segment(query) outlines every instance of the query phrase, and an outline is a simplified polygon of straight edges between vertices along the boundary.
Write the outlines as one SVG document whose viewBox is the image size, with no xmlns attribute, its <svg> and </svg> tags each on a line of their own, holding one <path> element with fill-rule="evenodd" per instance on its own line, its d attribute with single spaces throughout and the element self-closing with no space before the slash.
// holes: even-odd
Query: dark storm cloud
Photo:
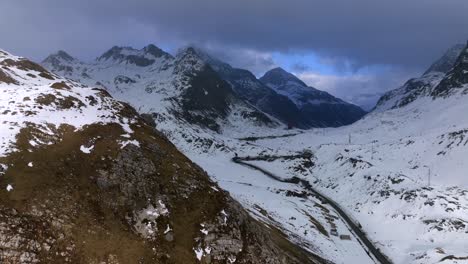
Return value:
<svg viewBox="0 0 468 264">
<path fill-rule="evenodd" d="M 298 62 L 291 70 L 312 78 L 314 84 L 323 84 L 317 88 L 331 91 L 355 101 L 363 94 L 379 94 L 402 83 L 408 74 L 420 73 L 450 46 L 468 40 L 468 0 L 260 0 L 32 0 L 0 0 L 0 48 L 38 60 L 59 49 L 63 49 L 80 58 L 90 59 L 99 55 L 114 45 L 126 45 L 140 48 L 151 42 L 174 53 L 177 48 L 192 43 L 202 47 L 208 47 L 213 54 L 238 67 L 247 68 L 258 75 L 276 65 L 271 54 L 279 53 L 285 56 L 312 53 L 317 56 L 322 64 L 335 67 L 337 76 L 309 73 L 305 63 Z M 361 78 L 360 69 L 380 66 L 389 65 L 405 74 L 395 74 L 390 71 L 375 74 L 368 78 Z M 362 96 L 370 106 L 373 102 Z M 349 77 L 350 70 L 355 76 Z M 340 76 L 339 72 L 349 73 Z"/>
<path fill-rule="evenodd" d="M 81 47 L 85 50 L 102 49 L 117 42 L 143 45 L 145 41 L 159 41 L 167 43 L 209 43 L 213 45 L 247 48 L 264 52 L 284 52 L 313 51 L 327 57 L 346 58 L 353 61 L 358 66 L 373 64 L 395 64 L 415 66 L 426 65 L 451 44 L 463 41 L 468 37 L 468 0 L 395 0 L 391 1 L 369 0 L 287 0 L 121 0 L 85 0 L 75 1 L 53 0 L 2 0 L 0 4 L 1 37 L 10 35 L 17 39 L 27 41 L 29 45 L 47 40 L 73 47 Z M 36 55 L 47 47 L 33 47 L 29 53 Z"/>
</svg>

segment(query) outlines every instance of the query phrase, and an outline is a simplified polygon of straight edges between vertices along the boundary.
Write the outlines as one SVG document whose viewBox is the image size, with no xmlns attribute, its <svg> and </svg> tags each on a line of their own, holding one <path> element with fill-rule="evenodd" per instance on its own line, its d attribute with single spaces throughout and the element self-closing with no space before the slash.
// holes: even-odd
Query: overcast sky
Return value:
<svg viewBox="0 0 468 264">
<path fill-rule="evenodd" d="M 16 54 L 41 60 L 50 53 L 62 49 L 79 58 L 86 60 L 96 57 L 114 45 L 126 45 L 140 48 L 150 43 L 172 52 L 183 46 L 192 44 L 203 47 L 235 66 L 249 69 L 259 76 L 274 66 L 281 66 L 297 74 L 309 84 L 343 98 L 368 107 L 373 104 L 380 94 L 399 85 L 410 77 L 421 73 L 450 46 L 457 43 L 465 43 L 468 38 L 468 0 L 462 0 L 222 0 L 81 0 L 77 1 L 53 0 L 0 0 L 0 47 Z"/>
</svg>

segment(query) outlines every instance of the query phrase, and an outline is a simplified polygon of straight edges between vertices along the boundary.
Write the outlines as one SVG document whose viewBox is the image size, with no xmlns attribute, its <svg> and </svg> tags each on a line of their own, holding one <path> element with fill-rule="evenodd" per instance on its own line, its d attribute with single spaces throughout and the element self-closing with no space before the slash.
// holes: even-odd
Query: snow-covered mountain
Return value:
<svg viewBox="0 0 468 264">
<path fill-rule="evenodd" d="M 0 50 L 0 174 L 0 259 L 2 263 L 186 263 L 271 263 L 278 264 L 327 263 L 325 260 L 293 244 L 278 230 L 254 219 L 224 191 L 211 181 L 206 173 L 176 149 L 171 143 L 131 106 L 113 99 L 105 90 L 90 87 L 54 74 L 35 63 Z M 48 61 L 73 76 L 75 68 L 80 68 L 79 77 L 85 79 L 97 72 L 60 51 L 55 57 L 49 57 Z M 171 57 L 151 52 L 142 59 L 139 55 L 130 59 L 115 55 L 122 68 L 134 69 L 134 63 L 160 65 Z M 114 54 L 100 58 L 109 66 L 115 65 Z M 62 64 L 64 60 L 74 64 L 70 71 Z M 186 70 L 174 60 L 174 68 L 182 72 Z M 186 53 L 176 60 L 189 60 L 191 55 Z M 125 89 L 121 82 L 117 81 L 112 87 Z M 139 79 L 128 70 L 125 77 Z"/>
<path fill-rule="evenodd" d="M 278 93 L 287 97 L 292 100 L 299 110 L 303 120 L 308 123 L 310 127 L 336 127 L 351 124 L 363 117 L 367 113 L 358 106 L 346 102 L 327 93 L 308 86 L 297 77 L 281 68 L 276 68 L 267 72 L 260 80 L 266 85 L 274 90 Z"/>
<path fill-rule="evenodd" d="M 168 119 L 175 119 L 179 122 L 193 124 L 219 132 L 229 128 L 247 125 L 258 126 L 275 127 L 279 125 L 277 121 L 257 109 L 239 97 L 231 88 L 229 84 L 222 80 L 210 66 L 201 59 L 193 48 L 187 48 L 182 50 L 174 57 L 153 45 L 150 45 L 139 50 L 128 47 L 114 47 L 90 63 L 82 62 L 61 51 L 46 58 L 43 62 L 44 66 L 54 72 L 89 85 L 98 85 L 107 90 L 116 98 L 125 101 L 138 108 L 141 113 L 145 113 L 155 116 L 161 121 Z"/>
</svg>

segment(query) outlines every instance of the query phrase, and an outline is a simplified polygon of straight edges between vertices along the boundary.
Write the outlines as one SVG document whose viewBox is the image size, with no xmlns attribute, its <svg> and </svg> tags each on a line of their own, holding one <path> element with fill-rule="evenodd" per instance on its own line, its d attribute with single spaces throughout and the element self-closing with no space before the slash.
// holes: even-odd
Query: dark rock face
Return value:
<svg viewBox="0 0 468 264">
<path fill-rule="evenodd" d="M 8 74 L 4 71 L 5 70 L 0 69 L 0 83 L 13 84 L 17 84 L 17 81 L 14 79 Z"/>
<path fill-rule="evenodd" d="M 309 126 L 302 120 L 300 110 L 296 106 L 290 99 L 285 96 L 280 95 L 276 93 L 267 92 L 256 101 L 257 106 L 265 112 L 270 114 L 274 116 L 280 120 L 285 124 L 293 124 L 298 128 L 309 128 Z"/>
<path fill-rule="evenodd" d="M 218 119 L 224 119 L 230 111 L 230 105 L 233 95 L 229 84 L 217 77 L 216 73 L 208 67 L 203 67 L 195 76 L 191 76 L 190 87 L 183 92 L 181 100 L 182 109 L 184 110 L 185 119 L 190 120 L 200 125 L 205 126 L 215 131 L 219 131 L 219 126 L 216 121 Z"/>
<path fill-rule="evenodd" d="M 419 96 L 423 95 L 427 88 L 430 88 L 430 83 L 424 81 L 424 80 L 419 79 L 415 78 L 417 79 L 411 79 L 404 85 L 405 89 L 405 93 L 409 94 L 403 98 L 402 99 L 395 107 L 402 107 L 412 102 L 418 98 Z"/>
<path fill-rule="evenodd" d="M 114 84 L 116 85 L 124 83 L 126 84 L 135 83 L 137 82 L 133 79 L 129 77 L 122 75 L 118 75 L 118 76 L 114 78 Z"/>
</svg>

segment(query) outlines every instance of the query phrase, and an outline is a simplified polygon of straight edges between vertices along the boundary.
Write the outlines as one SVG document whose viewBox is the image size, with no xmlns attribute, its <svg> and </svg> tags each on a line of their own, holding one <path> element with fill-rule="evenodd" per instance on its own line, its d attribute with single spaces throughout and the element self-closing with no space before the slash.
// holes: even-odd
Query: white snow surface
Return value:
<svg viewBox="0 0 468 264">
<path fill-rule="evenodd" d="M 94 146 L 87 147 L 82 145 L 83 146 L 80 146 L 81 153 L 82 152 L 86 154 L 90 154 L 92 150 L 94 147 Z"/>
<path fill-rule="evenodd" d="M 57 128 L 63 124 L 71 125 L 77 130 L 92 124 L 118 123 L 123 127 L 134 120 L 124 122 L 118 112 L 125 107 L 109 96 L 103 96 L 100 91 L 70 80 L 48 73 L 53 79 L 42 77 L 38 71 L 19 65 L 27 59 L 12 55 L 6 51 L 0 50 L 0 65 L 4 65 L 0 69 L 7 77 L 13 79 L 16 83 L 11 83 L 0 80 L 0 122 L 3 126 L 0 130 L 0 157 L 15 151 L 16 136 L 24 127 L 33 126 L 45 134 L 53 135 L 53 128 Z M 29 141 L 30 146 L 34 148 L 51 143 L 42 141 L 37 138 Z M 52 86 L 60 83 L 67 86 L 64 88 L 53 88 Z M 72 104 L 63 106 L 60 102 L 70 100 Z"/>
</svg>

